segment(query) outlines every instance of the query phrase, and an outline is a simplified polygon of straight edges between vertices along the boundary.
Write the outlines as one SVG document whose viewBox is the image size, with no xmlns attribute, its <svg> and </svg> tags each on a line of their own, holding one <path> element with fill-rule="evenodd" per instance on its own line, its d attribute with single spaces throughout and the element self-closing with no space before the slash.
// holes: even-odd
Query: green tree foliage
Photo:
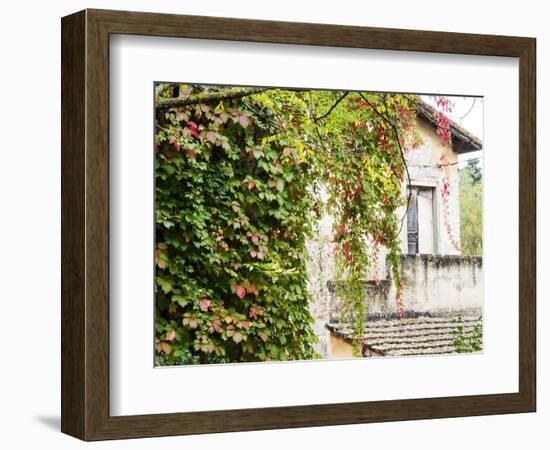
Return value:
<svg viewBox="0 0 550 450">
<path fill-rule="evenodd" d="M 398 233 L 401 221 L 395 211 L 402 205 L 401 188 L 405 165 L 402 152 L 416 145 L 414 99 L 406 96 L 323 91 L 235 88 L 160 84 L 156 86 L 156 288 L 156 362 L 162 365 L 251 361 L 308 359 L 315 358 L 306 269 L 306 239 L 312 235 L 321 212 L 328 211 L 335 217 L 335 239 L 337 246 L 338 276 L 343 279 L 345 308 L 342 317 L 356 329 L 355 342 L 358 349 L 367 312 L 360 284 L 368 268 L 367 240 L 388 247 L 395 280 L 400 293 Z M 328 190 L 328 202 L 321 201 L 320 189 Z"/>
<path fill-rule="evenodd" d="M 477 160 L 470 160 L 465 168 L 460 170 L 460 209 L 461 231 L 461 246 L 462 254 L 469 255 L 482 255 L 482 172 Z"/>
</svg>

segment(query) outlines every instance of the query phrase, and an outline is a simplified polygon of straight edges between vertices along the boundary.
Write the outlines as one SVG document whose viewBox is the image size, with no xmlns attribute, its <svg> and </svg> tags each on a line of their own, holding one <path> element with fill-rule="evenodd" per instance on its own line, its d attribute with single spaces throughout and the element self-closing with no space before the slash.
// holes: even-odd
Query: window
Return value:
<svg viewBox="0 0 550 450">
<path fill-rule="evenodd" d="M 431 254 L 435 253 L 435 244 L 434 207 L 434 188 L 421 186 L 411 186 L 409 206 L 407 213 L 407 249 L 409 254 Z"/>
</svg>

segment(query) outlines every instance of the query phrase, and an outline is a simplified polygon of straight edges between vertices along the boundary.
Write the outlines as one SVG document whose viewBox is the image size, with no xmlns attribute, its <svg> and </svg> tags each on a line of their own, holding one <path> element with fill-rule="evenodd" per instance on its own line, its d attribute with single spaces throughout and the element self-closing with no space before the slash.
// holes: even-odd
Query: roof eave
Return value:
<svg viewBox="0 0 550 450">
<path fill-rule="evenodd" d="M 456 122 L 450 121 L 449 128 L 451 132 L 452 140 L 452 147 L 455 152 L 459 154 L 464 154 L 482 150 L 482 143 L 480 139 L 460 126 Z M 424 120 L 428 124 L 437 128 L 438 124 L 437 117 L 437 110 L 423 101 L 418 104 L 418 116 Z"/>
</svg>

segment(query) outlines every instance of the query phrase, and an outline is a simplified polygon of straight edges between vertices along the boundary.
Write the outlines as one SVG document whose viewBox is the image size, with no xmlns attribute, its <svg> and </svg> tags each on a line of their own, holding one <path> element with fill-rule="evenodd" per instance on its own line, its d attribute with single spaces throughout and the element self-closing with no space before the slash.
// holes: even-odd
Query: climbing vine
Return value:
<svg viewBox="0 0 550 450">
<path fill-rule="evenodd" d="M 449 161 L 445 152 L 442 152 L 440 159 L 440 169 L 442 172 L 441 194 L 444 225 L 449 241 L 455 251 L 461 252 L 461 245 L 459 241 L 455 236 L 453 232 L 450 220 L 450 211 L 449 198 L 451 191 L 451 183 L 449 173 Z M 450 101 L 447 97 L 434 97 L 435 101 L 439 109 L 436 114 L 437 127 L 436 132 L 441 137 L 440 144 L 445 150 L 451 146 L 451 139 L 450 120 L 447 115 L 452 112 L 452 105 Z"/>
<path fill-rule="evenodd" d="M 469 321 L 474 323 L 470 329 L 466 327 L 465 320 L 461 314 L 452 322 L 456 325 L 455 326 L 452 331 L 453 339 L 453 345 L 455 353 L 468 353 L 481 351 L 483 339 L 483 325 L 482 323 L 483 319 L 481 315 L 474 320 L 470 319 Z"/>
<path fill-rule="evenodd" d="M 405 311 L 401 298 L 400 258 L 401 244 L 399 237 L 403 218 L 397 215 L 398 208 L 403 205 L 401 190 L 402 182 L 406 169 L 404 151 L 418 145 L 418 139 L 414 127 L 416 115 L 409 97 L 398 95 L 351 93 L 346 99 L 347 108 L 343 107 L 340 114 L 331 114 L 329 123 L 325 124 L 327 140 L 331 145 L 325 147 L 322 155 L 324 170 L 321 178 L 326 181 L 329 193 L 328 210 L 335 220 L 337 295 L 342 300 L 341 320 L 350 325 L 353 348 L 356 355 L 360 355 L 362 345 L 368 305 L 365 300 L 364 287 L 373 258 L 370 248 L 384 245 L 389 251 L 387 256 L 396 290 L 396 305 L 400 315 Z"/>
<path fill-rule="evenodd" d="M 156 85 L 156 153 L 155 164 L 156 190 L 156 363 L 162 365 L 249 361 L 306 359 L 316 358 L 306 271 L 306 240 L 312 236 L 321 213 L 333 215 L 337 285 L 343 305 L 342 319 L 352 327 L 354 347 L 359 354 L 367 312 L 363 285 L 371 260 L 370 243 L 386 247 L 396 289 L 397 309 L 403 313 L 399 267 L 401 250 L 399 235 L 403 218 L 396 213 L 405 203 L 400 189 L 407 170 L 403 153 L 419 144 L 415 126 L 415 96 L 351 92 L 220 87 L 160 83 Z"/>
</svg>

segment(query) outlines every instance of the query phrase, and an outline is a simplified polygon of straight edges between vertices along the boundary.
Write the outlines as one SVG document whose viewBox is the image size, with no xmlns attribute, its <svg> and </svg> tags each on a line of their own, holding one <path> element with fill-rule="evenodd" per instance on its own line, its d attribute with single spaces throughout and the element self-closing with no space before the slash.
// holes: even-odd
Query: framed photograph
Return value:
<svg viewBox="0 0 550 450">
<path fill-rule="evenodd" d="M 87 10 L 62 18 L 62 431 L 84 440 L 95 440 L 299 427 L 536 411 L 535 39 L 528 38 L 98 10 Z"/>
</svg>

